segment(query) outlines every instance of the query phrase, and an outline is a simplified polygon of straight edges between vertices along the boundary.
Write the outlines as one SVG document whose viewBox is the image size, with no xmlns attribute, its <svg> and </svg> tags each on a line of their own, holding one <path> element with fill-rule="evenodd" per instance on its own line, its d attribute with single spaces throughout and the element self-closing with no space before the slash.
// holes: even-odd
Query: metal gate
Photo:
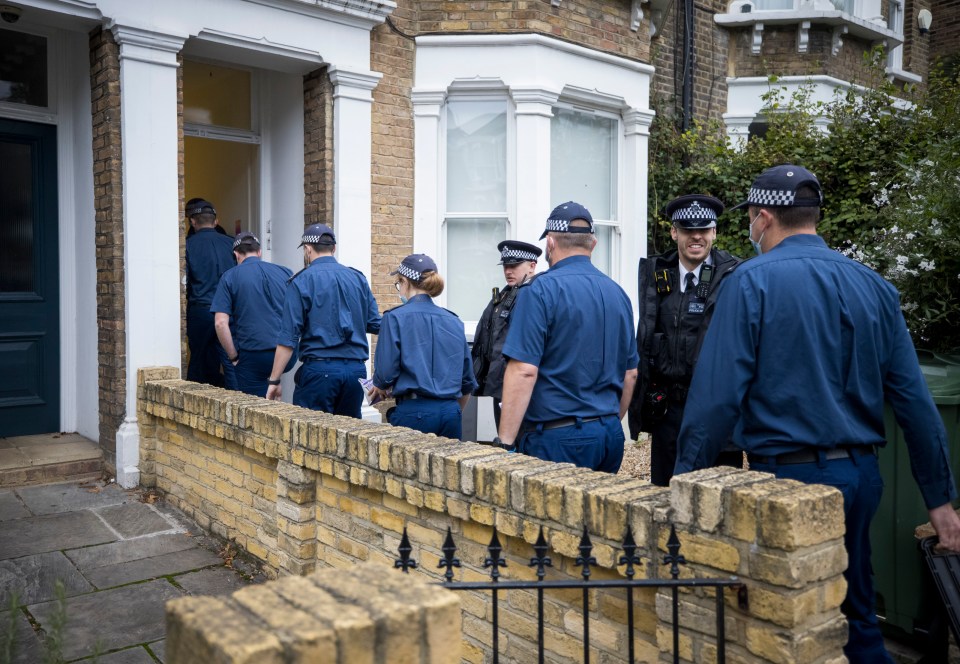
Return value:
<svg viewBox="0 0 960 664">
<path fill-rule="evenodd" d="M 591 580 L 591 567 L 597 564 L 592 554 L 593 546 L 585 526 L 578 548 L 580 552 L 574 565 L 581 568 L 581 580 L 546 580 L 546 569 L 552 565 L 542 527 L 533 547 L 535 554 L 527 565 L 536 568 L 537 581 L 500 580 L 500 569 L 508 566 L 502 555 L 502 547 L 495 529 L 487 548 L 488 554 L 482 566 L 490 570 L 490 581 L 476 582 L 454 581 L 453 569 L 461 566 L 450 527 L 442 547 L 443 556 L 437 568 L 445 568 L 443 586 L 454 591 L 478 590 L 492 592 L 492 647 L 494 664 L 499 664 L 499 594 L 512 589 L 537 589 L 538 661 L 544 663 L 544 591 L 551 589 L 582 589 L 583 641 L 583 663 L 590 664 L 590 640 L 588 602 L 590 589 L 603 588 L 625 588 L 627 604 L 628 656 L 631 664 L 635 662 L 633 597 L 635 588 L 671 588 L 672 594 L 673 662 L 679 662 L 679 588 L 714 588 L 716 600 L 716 624 L 717 664 L 725 664 L 724 601 L 723 588 L 737 589 L 739 607 L 746 610 L 747 602 L 746 586 L 735 576 L 712 579 L 679 579 L 680 566 L 686 564 L 675 528 L 672 524 L 667 544 L 668 554 L 663 557 L 662 565 L 670 565 L 670 579 L 635 579 L 635 566 L 641 563 L 630 527 L 621 545 L 623 552 L 617 564 L 625 566 L 623 580 Z M 419 565 L 411 556 L 412 548 L 405 527 L 394 566 L 406 573 Z"/>
</svg>

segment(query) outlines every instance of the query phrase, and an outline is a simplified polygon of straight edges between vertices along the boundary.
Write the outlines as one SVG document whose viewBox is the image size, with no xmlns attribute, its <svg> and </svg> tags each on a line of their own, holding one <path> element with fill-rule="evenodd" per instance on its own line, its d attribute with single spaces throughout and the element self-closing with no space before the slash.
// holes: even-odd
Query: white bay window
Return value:
<svg viewBox="0 0 960 664">
<path fill-rule="evenodd" d="M 417 37 L 416 81 L 412 95 L 415 125 L 414 251 L 436 257 L 448 286 L 438 302 L 462 317 L 470 335 L 494 288 L 504 286 L 496 245 L 506 238 L 538 243 L 550 210 L 562 201 L 575 200 L 590 209 L 596 224 L 598 243 L 592 261 L 635 297 L 637 260 L 646 253 L 646 222 L 647 138 L 654 113 L 648 108 L 652 67 L 537 34 L 511 35 L 453 35 Z M 546 260 L 540 259 L 539 270 L 547 269 Z"/>
</svg>

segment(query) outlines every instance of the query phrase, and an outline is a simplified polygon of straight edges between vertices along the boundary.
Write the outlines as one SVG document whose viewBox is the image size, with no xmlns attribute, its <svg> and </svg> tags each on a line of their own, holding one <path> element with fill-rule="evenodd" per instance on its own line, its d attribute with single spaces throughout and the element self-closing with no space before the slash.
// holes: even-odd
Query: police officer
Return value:
<svg viewBox="0 0 960 664">
<path fill-rule="evenodd" d="M 823 199 L 820 181 L 805 168 L 784 164 L 764 171 L 753 183 L 747 201 L 750 240 L 761 255 L 744 263 L 729 278 L 718 296 L 716 313 L 705 336 L 702 353 L 691 387 L 678 442 L 677 474 L 709 466 L 731 434 L 748 455 L 751 469 L 772 473 L 778 477 L 834 486 L 842 493 L 844 503 L 847 595 L 841 607 L 850 625 L 844 653 L 851 664 L 890 662 L 874 610 L 869 530 L 883 491 L 875 448 L 884 445 L 884 403 L 887 399 L 904 431 L 913 472 L 942 545 L 960 551 L 960 520 L 950 503 L 958 496 L 949 465 L 946 433 L 920 369 L 895 288 L 870 269 L 831 249 L 815 232 Z"/>
<path fill-rule="evenodd" d="M 550 269 L 520 291 L 502 353 L 509 358 L 504 379 L 502 413 L 498 439 L 494 441 L 503 447 L 541 458 L 611 472 L 618 471 L 623 457 L 624 434 L 621 422 L 636 382 L 638 360 L 631 302 L 623 290 L 591 264 L 591 255 L 596 243 L 592 216 L 586 208 L 572 201 L 556 206 L 546 223 L 546 256 Z"/>
<path fill-rule="evenodd" d="M 475 333 L 472 351 L 474 370 L 478 385 L 475 395 L 493 397 L 494 418 L 498 427 L 500 422 L 503 378 L 507 360 L 502 353 L 511 314 L 521 288 L 531 283 L 535 276 L 537 260 L 542 253 L 540 248 L 532 244 L 514 240 L 506 240 L 498 244 L 506 285 L 502 290 L 494 289 L 492 298 L 481 316 Z"/>
<path fill-rule="evenodd" d="M 225 374 L 227 388 L 258 396 L 265 396 L 268 388 L 267 381 L 272 369 L 282 311 L 285 287 L 292 274 L 290 269 L 261 260 L 261 243 L 253 233 L 241 232 L 233 242 L 233 251 L 237 264 L 222 275 L 210 308 L 215 317 L 215 326 L 218 338 L 234 371 Z M 288 371 L 295 361 L 295 353 L 287 367 Z"/>
<path fill-rule="evenodd" d="M 219 345 L 210 306 L 221 276 L 235 265 L 233 253 L 233 238 L 216 232 L 217 214 L 212 204 L 202 199 L 193 199 L 193 204 L 186 207 L 185 213 L 196 232 L 186 239 L 185 259 L 186 267 L 187 310 L 186 314 L 187 336 L 190 353 L 187 375 L 188 380 L 220 386 L 224 385 L 221 362 L 225 355 Z"/>
<path fill-rule="evenodd" d="M 706 330 L 720 284 L 742 260 L 712 246 L 716 237 L 716 222 L 725 207 L 717 198 L 692 193 L 675 199 L 666 204 L 666 214 L 672 223 L 671 236 L 677 246 L 677 250 L 639 261 L 639 317 L 637 340 L 640 359 L 638 386 L 629 410 L 630 434 L 635 440 L 641 430 L 651 433 L 651 483 L 661 486 L 668 486 L 676 460 L 676 443 L 687 394 L 702 336 Z M 731 461 L 743 460 L 741 453 L 733 453 Z"/>
<path fill-rule="evenodd" d="M 333 230 L 325 224 L 314 224 L 306 227 L 300 244 L 303 248 L 306 267 L 288 282 L 284 296 L 283 314 L 273 366 L 268 383 L 267 398 L 279 400 L 281 396 L 280 378 L 298 344 L 303 364 L 295 375 L 293 404 L 317 410 L 360 418 L 363 396 L 360 379 L 366 378 L 365 361 L 370 357 L 366 333 L 379 333 L 381 320 L 377 304 L 366 279 L 360 271 L 340 264 L 334 256 L 336 241 Z"/>
<path fill-rule="evenodd" d="M 376 349 L 373 382 L 375 395 L 385 399 L 390 389 L 398 405 L 390 414 L 390 424 L 459 440 L 462 433 L 462 410 L 476 386 L 469 349 L 461 320 L 453 313 L 436 305 L 431 299 L 440 295 L 445 285 L 432 258 L 423 254 L 413 254 L 403 259 L 397 270 L 390 273 L 397 276 L 396 287 L 404 304 L 385 313 Z"/>
</svg>

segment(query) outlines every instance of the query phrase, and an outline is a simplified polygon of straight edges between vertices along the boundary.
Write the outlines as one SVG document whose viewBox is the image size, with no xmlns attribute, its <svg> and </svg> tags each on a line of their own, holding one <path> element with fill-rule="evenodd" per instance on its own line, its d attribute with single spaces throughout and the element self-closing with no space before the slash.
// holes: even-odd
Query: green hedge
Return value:
<svg viewBox="0 0 960 664">
<path fill-rule="evenodd" d="M 900 290 L 904 314 L 917 346 L 942 351 L 960 349 L 960 83 L 957 67 L 936 69 L 924 91 L 895 91 L 877 66 L 874 87 L 840 93 L 829 103 L 812 103 L 809 87 L 789 96 L 773 76 L 765 100 L 766 132 L 737 147 L 729 144 L 722 123 L 698 124 L 685 133 L 677 131 L 674 119 L 660 107 L 651 131 L 649 216 L 651 223 L 651 251 L 660 252 L 670 248 L 669 223 L 663 216 L 663 205 L 677 195 L 703 192 L 718 197 L 729 206 L 744 200 L 752 180 L 765 168 L 781 163 L 797 163 L 816 173 L 824 189 L 825 205 L 818 231 L 831 246 L 877 270 Z M 717 245 L 745 258 L 751 255 L 745 211 L 725 212 L 718 223 Z M 824 132 L 815 125 L 815 119 L 827 124 Z"/>
</svg>

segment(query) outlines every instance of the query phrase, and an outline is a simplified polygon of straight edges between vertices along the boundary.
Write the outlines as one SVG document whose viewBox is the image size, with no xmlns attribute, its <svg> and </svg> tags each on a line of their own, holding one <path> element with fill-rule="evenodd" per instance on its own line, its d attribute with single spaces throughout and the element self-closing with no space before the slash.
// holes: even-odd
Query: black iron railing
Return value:
<svg viewBox="0 0 960 664">
<path fill-rule="evenodd" d="M 541 664 L 545 661 L 544 630 L 544 591 L 550 589 L 581 589 L 583 611 L 583 662 L 590 663 L 590 640 L 588 603 L 590 590 L 600 588 L 622 588 L 626 590 L 627 610 L 628 656 L 630 664 L 635 663 L 634 640 L 634 588 L 672 588 L 672 602 L 673 662 L 679 662 L 679 588 L 715 588 L 717 663 L 724 664 L 726 651 L 724 624 L 724 588 L 737 589 L 739 607 L 746 609 L 746 586 L 736 577 L 708 579 L 679 579 L 680 566 L 686 564 L 675 529 L 672 525 L 663 564 L 670 565 L 670 579 L 635 579 L 635 566 L 641 563 L 630 527 L 622 543 L 623 554 L 617 564 L 625 566 L 623 579 L 591 581 L 591 566 L 598 564 L 592 554 L 593 545 L 585 527 L 578 547 L 580 553 L 574 564 L 581 569 L 580 579 L 546 580 L 546 568 L 553 567 L 542 526 L 533 548 L 535 554 L 527 565 L 536 568 L 537 581 L 501 580 L 500 569 L 508 566 L 501 556 L 503 548 L 495 529 L 487 547 L 488 555 L 483 562 L 483 567 L 489 569 L 490 581 L 476 582 L 454 581 L 453 568 L 461 568 L 461 560 L 456 557 L 457 549 L 450 527 L 441 549 L 443 555 L 437 568 L 445 568 L 443 586 L 455 591 L 478 590 L 492 592 L 492 651 L 494 664 L 499 663 L 499 593 L 514 589 L 537 590 L 538 658 Z M 406 573 L 419 565 L 411 556 L 413 551 L 405 527 L 394 566 Z"/>
</svg>

